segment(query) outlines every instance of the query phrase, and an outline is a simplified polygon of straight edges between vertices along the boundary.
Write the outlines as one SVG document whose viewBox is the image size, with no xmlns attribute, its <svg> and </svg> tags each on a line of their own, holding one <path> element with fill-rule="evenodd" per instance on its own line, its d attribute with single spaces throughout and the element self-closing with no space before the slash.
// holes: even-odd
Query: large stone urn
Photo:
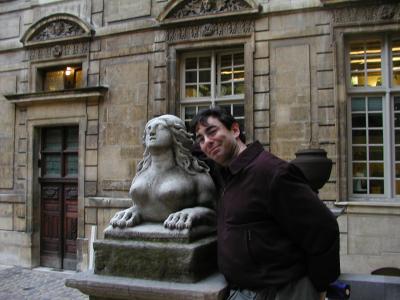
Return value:
<svg viewBox="0 0 400 300">
<path fill-rule="evenodd" d="M 329 179 L 332 167 L 332 160 L 327 157 L 327 152 L 322 149 L 305 149 L 295 152 L 296 158 L 290 162 L 300 168 L 303 173 L 308 180 L 310 185 L 314 191 L 318 192 L 318 191 Z"/>
</svg>

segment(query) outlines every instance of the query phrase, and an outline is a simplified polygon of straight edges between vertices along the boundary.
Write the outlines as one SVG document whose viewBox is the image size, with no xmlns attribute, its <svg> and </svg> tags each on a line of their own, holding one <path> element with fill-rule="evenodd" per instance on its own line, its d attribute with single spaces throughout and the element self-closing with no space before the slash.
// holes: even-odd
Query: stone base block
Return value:
<svg viewBox="0 0 400 300">
<path fill-rule="evenodd" d="M 66 286 L 78 289 L 83 293 L 89 295 L 91 300 L 120 299 L 151 300 L 161 300 L 170 299 L 179 300 L 187 299 L 198 300 L 202 299 L 213 300 L 220 300 L 225 299 L 227 291 L 227 284 L 221 274 L 215 274 L 206 278 L 196 283 L 178 283 L 161 281 L 134 279 L 119 277 L 97 275 L 89 272 L 80 273 L 66 280 Z"/>
<path fill-rule="evenodd" d="M 129 240 L 100 240 L 94 242 L 95 260 L 95 274 L 104 275 L 124 276 L 133 278 L 159 280 L 181 282 L 196 282 L 215 272 L 217 268 L 216 257 L 216 236 L 200 239 L 191 243 L 185 243 L 168 240 L 163 242 L 157 241 Z"/>
</svg>

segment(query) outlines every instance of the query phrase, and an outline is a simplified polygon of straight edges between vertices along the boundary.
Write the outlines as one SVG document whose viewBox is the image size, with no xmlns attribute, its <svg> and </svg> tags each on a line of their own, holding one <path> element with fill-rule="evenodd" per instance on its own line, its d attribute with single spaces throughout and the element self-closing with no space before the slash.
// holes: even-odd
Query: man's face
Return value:
<svg viewBox="0 0 400 300">
<path fill-rule="evenodd" d="M 239 146 L 237 140 L 239 136 L 240 132 L 238 124 L 234 123 L 229 131 L 218 119 L 210 116 L 205 124 L 198 123 L 196 126 L 196 141 L 199 145 L 202 151 L 211 159 L 222 166 L 226 166 L 239 154 Z"/>
</svg>

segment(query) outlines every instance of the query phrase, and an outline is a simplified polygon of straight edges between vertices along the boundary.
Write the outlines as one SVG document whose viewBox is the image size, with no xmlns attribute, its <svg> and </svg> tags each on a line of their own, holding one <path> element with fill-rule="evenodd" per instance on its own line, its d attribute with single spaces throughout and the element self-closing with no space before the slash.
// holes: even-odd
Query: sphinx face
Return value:
<svg viewBox="0 0 400 300">
<path fill-rule="evenodd" d="M 155 119 L 155 120 L 149 122 L 146 127 L 145 132 L 146 135 L 145 140 L 145 144 L 147 148 L 151 149 L 166 148 L 170 148 L 173 144 L 173 140 L 171 132 L 168 128 L 164 121 Z"/>
</svg>

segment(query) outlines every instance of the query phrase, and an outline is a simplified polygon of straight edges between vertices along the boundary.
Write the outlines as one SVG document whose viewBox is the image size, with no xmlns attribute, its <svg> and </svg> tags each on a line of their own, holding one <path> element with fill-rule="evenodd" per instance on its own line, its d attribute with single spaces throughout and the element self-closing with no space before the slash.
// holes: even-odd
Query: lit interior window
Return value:
<svg viewBox="0 0 400 300">
<path fill-rule="evenodd" d="M 65 67 L 60 67 L 48 69 L 43 71 L 43 91 L 54 91 L 68 89 L 79 88 L 83 86 L 82 70 L 80 66 L 63 66 Z"/>
</svg>

